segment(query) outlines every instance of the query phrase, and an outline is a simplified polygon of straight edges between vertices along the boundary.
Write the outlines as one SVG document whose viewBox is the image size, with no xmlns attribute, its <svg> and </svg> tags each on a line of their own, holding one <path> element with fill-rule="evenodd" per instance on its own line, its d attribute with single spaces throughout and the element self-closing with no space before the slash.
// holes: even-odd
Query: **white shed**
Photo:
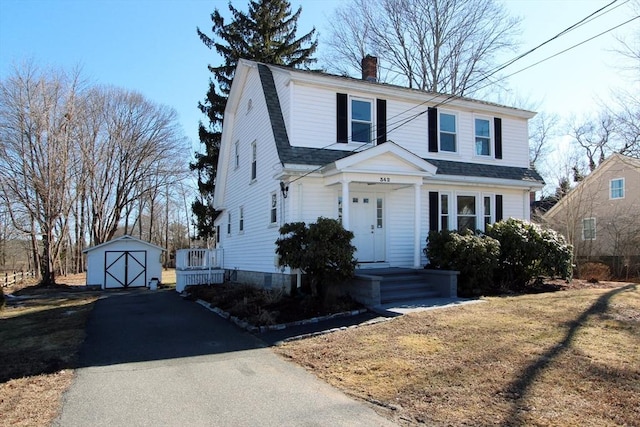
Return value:
<svg viewBox="0 0 640 427">
<path fill-rule="evenodd" d="M 125 234 L 124 236 L 112 240 L 84 250 L 87 257 L 87 285 L 100 285 L 102 289 L 110 289 L 140 287 L 152 287 L 152 282 L 156 283 L 160 281 L 162 271 L 161 256 L 164 249 L 160 247 Z"/>
</svg>

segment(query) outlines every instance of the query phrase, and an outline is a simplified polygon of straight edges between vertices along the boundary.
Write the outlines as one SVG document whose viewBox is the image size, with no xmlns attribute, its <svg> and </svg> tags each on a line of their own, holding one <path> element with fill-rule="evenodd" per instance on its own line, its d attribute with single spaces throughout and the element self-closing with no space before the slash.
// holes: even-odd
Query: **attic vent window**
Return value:
<svg viewBox="0 0 640 427">
<path fill-rule="evenodd" d="M 249 99 L 247 105 L 247 113 L 248 113 L 252 110 L 253 106 L 252 99 Z"/>
</svg>

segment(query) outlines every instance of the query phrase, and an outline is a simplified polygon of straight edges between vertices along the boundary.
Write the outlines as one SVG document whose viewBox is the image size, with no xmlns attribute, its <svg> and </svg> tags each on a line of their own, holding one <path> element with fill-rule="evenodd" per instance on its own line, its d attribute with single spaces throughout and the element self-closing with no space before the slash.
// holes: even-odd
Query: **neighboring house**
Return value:
<svg viewBox="0 0 640 427">
<path fill-rule="evenodd" d="M 566 236 L 567 240 L 574 245 L 574 251 L 578 260 L 604 260 L 612 266 L 617 274 L 622 273 L 621 268 L 638 262 L 638 258 L 633 262 L 632 257 L 640 257 L 640 160 L 618 154 L 614 154 L 608 158 L 564 197 L 543 216 L 544 222 Z"/>
<path fill-rule="evenodd" d="M 376 58 L 368 57 L 363 60 L 363 80 L 240 60 L 226 107 L 214 198 L 214 208 L 222 212 L 216 220 L 217 245 L 224 253 L 223 266 L 235 280 L 267 286 L 280 286 L 291 282 L 290 270 L 278 268 L 275 242 L 284 223 L 297 221 L 314 222 L 320 216 L 340 219 L 345 227 L 353 232 L 359 267 L 369 266 L 422 268 L 426 262 L 423 252 L 429 230 L 470 228 L 483 230 L 486 224 L 510 217 L 529 219 L 530 192 L 541 190 L 544 181 L 528 164 L 528 121 L 535 113 L 481 101 L 376 83 Z"/>
</svg>

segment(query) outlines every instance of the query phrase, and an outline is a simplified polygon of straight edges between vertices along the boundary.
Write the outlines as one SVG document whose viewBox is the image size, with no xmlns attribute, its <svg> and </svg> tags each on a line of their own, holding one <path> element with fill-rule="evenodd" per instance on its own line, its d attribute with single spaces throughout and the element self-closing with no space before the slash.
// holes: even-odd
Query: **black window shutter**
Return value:
<svg viewBox="0 0 640 427">
<path fill-rule="evenodd" d="M 496 222 L 502 221 L 503 217 L 503 196 L 501 195 L 496 195 L 495 198 L 495 213 L 496 211 L 495 218 Z"/>
<path fill-rule="evenodd" d="M 386 100 L 382 99 L 376 99 L 376 124 L 377 144 L 381 144 L 387 141 L 387 115 Z"/>
<path fill-rule="evenodd" d="M 502 125 L 501 127 L 502 122 L 500 118 L 494 118 L 495 150 L 495 159 L 502 159 Z"/>
<path fill-rule="evenodd" d="M 439 192 L 429 192 L 429 231 L 438 231 L 439 225 Z"/>
<path fill-rule="evenodd" d="M 337 93 L 337 124 L 336 128 L 337 130 L 336 141 L 340 143 L 348 143 L 348 103 L 347 94 Z"/>
<path fill-rule="evenodd" d="M 438 152 L 438 143 L 437 114 L 437 108 L 433 107 L 428 107 L 428 152 Z"/>
</svg>

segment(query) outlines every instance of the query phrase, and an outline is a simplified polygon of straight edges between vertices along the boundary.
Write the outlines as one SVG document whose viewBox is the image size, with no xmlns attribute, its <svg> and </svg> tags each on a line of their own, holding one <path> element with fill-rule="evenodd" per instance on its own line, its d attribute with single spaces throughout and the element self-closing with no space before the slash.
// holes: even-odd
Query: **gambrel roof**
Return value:
<svg viewBox="0 0 640 427">
<path fill-rule="evenodd" d="M 324 148 L 293 147 L 290 143 L 288 136 L 276 87 L 270 66 L 258 63 L 257 66 L 273 133 L 280 161 L 284 165 L 324 166 L 354 154 L 354 152 Z M 436 175 L 449 176 L 460 176 L 512 180 L 529 182 L 533 184 L 540 185 L 545 182 L 535 169 L 526 168 L 463 162 L 425 158 L 424 160 L 437 167 Z M 496 107 L 507 108 L 501 106 Z"/>
</svg>

